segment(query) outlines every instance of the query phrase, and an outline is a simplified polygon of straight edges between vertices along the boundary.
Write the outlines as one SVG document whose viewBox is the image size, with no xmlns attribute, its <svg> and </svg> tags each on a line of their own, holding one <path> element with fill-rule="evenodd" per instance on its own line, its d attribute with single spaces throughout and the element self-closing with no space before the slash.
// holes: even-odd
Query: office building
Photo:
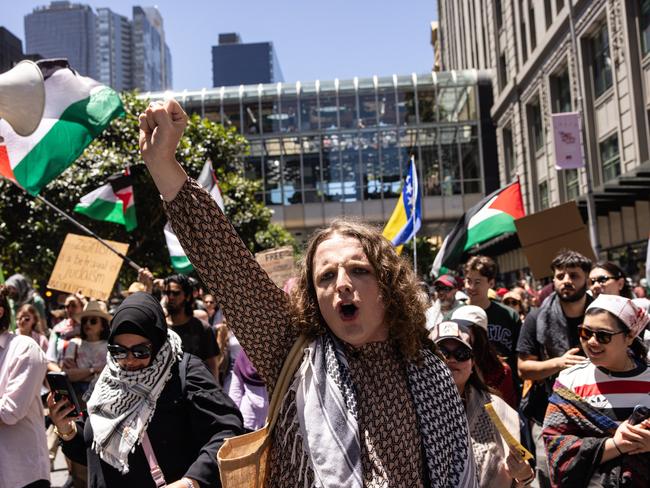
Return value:
<svg viewBox="0 0 650 488">
<path fill-rule="evenodd" d="M 97 52 L 98 80 L 118 91 L 134 89 L 132 67 L 132 30 L 131 23 L 128 18 L 113 12 L 107 8 L 97 8 Z"/>
<path fill-rule="evenodd" d="M 491 114 L 497 127 L 500 181 L 502 185 L 519 175 L 522 184 L 527 212 L 531 213 L 575 199 L 586 214 L 587 175 L 584 170 L 556 170 L 550 114 L 579 110 L 579 93 L 583 96 L 584 152 L 592 177 L 601 258 L 620 259 L 631 267 L 627 270 L 633 275 L 637 273 L 634 263 L 645 260 L 645 248 L 650 228 L 650 0 L 631 1 L 613 0 L 497 0 L 482 2 L 470 0 L 439 0 L 439 9 L 443 69 L 488 68 L 493 72 L 494 103 Z M 571 22 L 575 27 L 576 50 L 572 41 Z"/>
<path fill-rule="evenodd" d="M 10 70 L 13 66 L 23 58 L 22 44 L 21 40 L 4 27 L 0 27 L 0 73 Z"/>
<path fill-rule="evenodd" d="M 278 60 L 272 42 L 242 43 L 239 34 L 235 33 L 219 34 L 219 44 L 212 47 L 213 87 L 226 86 L 231 86 L 243 84 L 272 83 L 284 81 Z"/>
<path fill-rule="evenodd" d="M 68 59 L 71 66 L 81 74 L 95 78 L 97 77 L 95 28 L 96 24 L 96 16 L 90 6 L 63 1 L 52 1 L 49 6 L 38 7 L 24 17 L 26 49 L 27 53 L 37 53 L 46 58 L 64 57 Z"/>
<path fill-rule="evenodd" d="M 147 7 L 133 6 L 132 30 L 133 46 L 132 70 L 133 76 L 133 87 L 143 90 L 157 91 L 171 88 L 171 54 L 166 44 L 162 16 L 156 7 Z"/>
<path fill-rule="evenodd" d="M 263 180 L 263 187 L 258 197 L 274 210 L 274 220 L 302 239 L 314 228 L 325 225 L 335 216 L 353 215 L 378 224 L 385 224 L 395 207 L 411 154 L 415 155 L 423 191 L 423 235 L 443 235 L 455 221 L 485 193 L 497 188 L 498 180 L 488 176 L 497 174 L 494 128 L 487 112 L 491 99 L 491 79 L 478 71 L 461 71 L 324 81 L 231 86 L 197 91 L 179 91 L 173 95 L 189 113 L 195 113 L 235 129 L 247 138 L 250 144 L 250 154 L 243 159 L 247 177 Z M 164 93 L 143 93 L 142 98 L 161 101 Z"/>
</svg>

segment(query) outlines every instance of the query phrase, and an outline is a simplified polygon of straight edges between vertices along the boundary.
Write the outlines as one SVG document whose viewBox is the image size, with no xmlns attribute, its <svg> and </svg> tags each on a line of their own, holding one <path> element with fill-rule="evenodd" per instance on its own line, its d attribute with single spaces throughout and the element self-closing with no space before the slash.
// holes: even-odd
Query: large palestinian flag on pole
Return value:
<svg viewBox="0 0 650 488">
<path fill-rule="evenodd" d="M 118 94 L 113 90 L 92 79 L 78 75 L 68 64 L 67 60 L 44 60 L 37 63 L 43 73 L 45 92 L 45 105 L 43 117 L 36 131 L 27 137 L 18 136 L 5 120 L 0 120 L 0 137 L 4 138 L 4 142 L 0 146 L 0 174 L 18 184 L 32 195 L 37 195 L 45 185 L 54 179 L 75 161 L 92 140 L 104 130 L 113 118 L 123 114 L 124 110 Z"/>
<path fill-rule="evenodd" d="M 464 252 L 481 243 L 498 236 L 509 233 L 516 233 L 515 220 L 525 216 L 520 184 L 517 180 L 516 182 L 494 192 L 483 199 L 474 206 L 459 219 L 452 231 L 445 239 L 434 261 L 431 272 L 433 276 L 438 276 L 443 268 L 450 270 L 457 268 Z"/>
<path fill-rule="evenodd" d="M 90 193 L 83 196 L 79 204 L 75 206 L 74 211 L 85 215 L 96 220 L 111 222 L 124 225 L 127 231 L 130 232 L 137 227 L 137 222 L 135 210 L 133 191 L 130 172 L 128 168 L 123 173 L 114 175 L 108 178 L 108 182 Z"/>
</svg>

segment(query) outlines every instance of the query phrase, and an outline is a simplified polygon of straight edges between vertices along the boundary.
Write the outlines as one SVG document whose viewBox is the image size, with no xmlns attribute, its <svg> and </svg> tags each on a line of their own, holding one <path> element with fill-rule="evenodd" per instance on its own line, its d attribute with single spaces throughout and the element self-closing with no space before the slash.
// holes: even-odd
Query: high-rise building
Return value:
<svg viewBox="0 0 650 488">
<path fill-rule="evenodd" d="M 439 8 L 443 69 L 490 68 L 493 74 L 494 99 L 491 114 L 497 127 L 500 181 L 503 185 L 518 176 L 522 184 L 524 202 L 528 214 L 575 199 L 586 215 L 587 177 L 585 169 L 556 170 L 551 114 L 582 110 L 584 157 L 591 174 L 599 243 L 602 249 L 600 258 L 617 259 L 623 254 L 630 271 L 639 260 L 644 261 L 650 221 L 650 0 L 628 2 L 620 0 L 495 0 L 480 2 L 469 0 L 439 0 Z M 572 39 L 571 24 L 575 27 Z"/>
<path fill-rule="evenodd" d="M 4 27 L 0 27 L 0 74 L 10 69 L 23 58 L 22 44 L 21 40 Z"/>
<path fill-rule="evenodd" d="M 97 77 L 95 27 L 96 29 L 96 16 L 90 6 L 63 1 L 52 1 L 49 6 L 35 8 L 32 13 L 26 15 L 24 19 L 26 44 L 26 53 L 37 53 L 46 58 L 63 57 L 68 59 L 71 66 L 81 74 L 95 78 Z"/>
<path fill-rule="evenodd" d="M 162 16 L 156 7 L 146 7 L 134 6 L 133 11 L 133 24 L 132 28 L 133 42 L 133 85 L 143 91 L 150 91 L 165 90 L 171 88 L 171 53 L 165 42 L 165 37 Z"/>
<path fill-rule="evenodd" d="M 242 43 L 239 34 L 235 33 L 219 34 L 219 44 L 212 47 L 213 87 L 245 84 L 272 83 L 284 81 L 278 60 L 272 42 Z"/>
<path fill-rule="evenodd" d="M 133 89 L 132 60 L 132 30 L 131 23 L 128 18 L 113 12 L 107 8 L 97 8 L 97 54 L 98 80 L 118 91 Z"/>
</svg>

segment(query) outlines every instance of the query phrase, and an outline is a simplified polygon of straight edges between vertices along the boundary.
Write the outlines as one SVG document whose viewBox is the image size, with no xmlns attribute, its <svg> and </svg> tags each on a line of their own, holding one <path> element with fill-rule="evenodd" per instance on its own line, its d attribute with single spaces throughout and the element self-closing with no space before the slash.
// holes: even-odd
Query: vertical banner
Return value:
<svg viewBox="0 0 650 488">
<path fill-rule="evenodd" d="M 580 113 L 576 112 L 569 112 L 563 113 L 551 114 L 552 121 L 554 148 L 556 163 L 556 169 L 560 170 L 571 169 L 576 169 L 584 167 L 581 139 Z"/>
</svg>

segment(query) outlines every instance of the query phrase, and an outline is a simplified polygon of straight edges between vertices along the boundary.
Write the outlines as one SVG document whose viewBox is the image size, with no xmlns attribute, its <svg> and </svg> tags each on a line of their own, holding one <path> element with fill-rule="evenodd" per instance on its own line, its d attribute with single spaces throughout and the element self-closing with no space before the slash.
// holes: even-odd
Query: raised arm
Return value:
<svg viewBox="0 0 650 488">
<path fill-rule="evenodd" d="M 272 392 L 283 362 L 298 334 L 292 325 L 288 298 L 268 277 L 241 240 L 233 227 L 207 192 L 187 176 L 175 158 L 175 150 L 186 123 L 186 115 L 175 101 L 171 100 L 162 105 L 151 105 L 140 118 L 140 145 L 143 158 L 165 202 L 165 207 L 173 228 L 184 250 L 203 281 L 223 309 L 229 325 Z"/>
</svg>

